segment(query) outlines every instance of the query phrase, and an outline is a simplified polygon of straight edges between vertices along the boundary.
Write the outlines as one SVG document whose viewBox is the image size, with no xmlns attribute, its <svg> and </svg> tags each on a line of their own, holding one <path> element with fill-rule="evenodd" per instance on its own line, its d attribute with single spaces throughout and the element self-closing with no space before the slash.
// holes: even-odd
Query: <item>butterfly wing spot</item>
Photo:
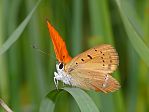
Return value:
<svg viewBox="0 0 149 112">
<path fill-rule="evenodd" d="M 103 82 L 102 87 L 105 88 L 106 86 L 105 82 L 104 84 Z"/>
<path fill-rule="evenodd" d="M 108 66 L 109 70 L 111 67 L 110 63 Z"/>
<path fill-rule="evenodd" d="M 93 58 L 89 55 L 86 55 L 91 59 Z"/>
<path fill-rule="evenodd" d="M 105 81 L 107 81 L 109 76 L 107 75 L 105 75 Z"/>
<path fill-rule="evenodd" d="M 84 59 L 80 59 L 83 61 L 84 61 Z"/>
<path fill-rule="evenodd" d="M 76 64 L 78 64 L 77 61 Z"/>
<path fill-rule="evenodd" d="M 74 69 L 72 68 L 70 69 L 69 69 L 68 73 L 72 72 Z"/>
</svg>

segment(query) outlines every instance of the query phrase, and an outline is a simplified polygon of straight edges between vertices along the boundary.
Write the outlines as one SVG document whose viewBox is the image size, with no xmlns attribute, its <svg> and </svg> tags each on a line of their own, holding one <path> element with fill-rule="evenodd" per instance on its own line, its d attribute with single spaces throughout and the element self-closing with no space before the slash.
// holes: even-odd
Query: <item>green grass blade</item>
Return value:
<svg viewBox="0 0 149 112">
<path fill-rule="evenodd" d="M 76 56 L 79 52 L 80 54 L 80 52 L 82 49 L 82 43 L 81 45 L 82 41 L 82 12 L 83 6 L 82 8 L 83 4 L 82 6 L 82 0 L 75 0 L 73 3 L 73 14 L 74 14 L 73 16 L 74 20 L 73 18 L 72 33 L 72 43 L 73 41 L 72 46 L 73 46 L 72 49 L 73 52 L 72 53 L 73 56 Z"/>
<path fill-rule="evenodd" d="M 138 72 L 142 75 L 139 75 L 139 85 L 141 85 L 140 87 L 140 91 L 138 93 L 138 97 L 137 104 L 136 108 L 137 112 L 149 111 L 149 106 L 148 108 L 149 102 L 149 84 L 148 77 L 147 79 L 149 72 L 148 67 L 141 59 L 141 62 L 139 64 L 139 69 L 140 71 Z M 149 15 L 148 11 L 149 7 L 149 0 L 148 0 L 143 4 L 145 4 L 145 8 L 144 6 L 143 11 L 141 11 L 141 14 L 144 14 L 144 19 L 143 23 L 144 27 L 144 37 L 143 39 L 147 46 L 149 46 Z M 138 2 L 138 7 L 140 10 L 140 5 Z M 146 90 L 146 94 L 144 94 L 144 90 Z"/>
<path fill-rule="evenodd" d="M 39 4 L 41 0 L 38 0 L 38 1 L 32 10 L 29 14 L 25 19 L 18 27 L 12 34 L 8 39 L 9 40 L 5 40 L 7 41 L 1 46 L 0 51 L 0 56 L 2 54 L 9 49 L 9 48 L 20 36 L 29 22 L 32 16 Z"/>
<path fill-rule="evenodd" d="M 146 110 L 149 111 L 149 106 L 148 108 L 149 102 L 149 83 L 148 78 L 145 77 L 148 77 L 149 71 L 147 67 L 148 66 L 144 67 L 145 65 L 142 67 L 144 68 L 141 73 L 143 72 L 143 76 L 141 77 L 142 79 L 142 83 L 144 81 L 147 83 L 143 83 L 145 84 L 141 87 L 143 88 L 144 86 L 147 88 L 146 96 L 145 94 L 144 99 L 142 99 L 140 103 L 141 103 Z M 145 16 L 145 22 L 144 23 L 145 27 L 144 25 L 145 33 L 145 38 L 144 39 L 145 41 L 148 45 L 149 47 L 149 0 L 146 1 Z M 142 96 L 143 92 L 143 89 L 142 90 L 141 96 Z M 146 72 L 147 70 L 147 74 Z M 139 98 L 141 99 L 141 97 Z"/>
<path fill-rule="evenodd" d="M 78 104 L 78 105 L 80 108 L 81 112 L 99 112 L 99 111 L 95 104 L 89 96 L 82 90 L 78 88 L 64 88 L 64 90 L 65 90 L 71 94 L 74 98 Z"/>
<path fill-rule="evenodd" d="M 136 93 L 137 93 L 139 88 L 137 87 L 139 86 L 138 81 L 139 81 L 138 76 L 139 76 L 138 72 L 139 66 L 138 67 L 139 58 L 137 54 L 131 44 L 128 44 L 128 55 L 129 59 L 128 66 L 128 74 L 127 85 L 128 83 L 127 92 L 127 99 L 128 97 L 127 104 L 127 108 L 128 106 L 127 111 L 130 112 L 134 112 L 136 109 L 136 105 L 138 97 Z M 128 43 L 130 43 L 129 41 Z"/>
<path fill-rule="evenodd" d="M 98 36 L 96 37 L 100 38 L 101 43 L 103 43 L 104 42 L 113 44 L 113 37 L 112 33 L 110 20 L 108 6 L 108 1 L 106 0 L 102 1 L 104 0 L 90 0 L 88 1 L 89 5 L 89 9 L 90 13 L 89 12 L 90 16 L 91 24 L 92 35 L 94 36 Z"/>
<path fill-rule="evenodd" d="M 6 55 L 4 55 L 0 57 L 0 96 L 2 99 L 3 97 L 5 101 L 8 101 L 9 92 L 8 89 L 8 85 L 7 70 L 7 66 Z M 3 37 L 4 33 L 3 34 L 4 30 L 4 26 L 3 21 L 4 23 L 4 18 L 2 13 L 4 9 L 4 6 L 2 5 L 4 1 L 2 1 L 0 0 L 0 19 L 1 17 L 0 23 L 0 27 L 1 31 L 0 29 L 0 45 L 2 45 L 3 39 L 3 38 L 1 38 L 2 36 Z M 1 112 L 1 109 L 0 111 Z"/>
<path fill-rule="evenodd" d="M 64 88 L 59 90 L 54 90 L 48 93 L 48 94 L 43 100 L 40 107 L 40 112 L 50 112 L 48 111 L 52 112 L 54 111 L 55 105 L 58 98 L 61 93 L 62 91 L 64 95 L 64 91 L 68 93 L 74 98 L 78 105 L 81 111 L 82 112 L 99 112 L 99 111 L 97 107 L 90 97 L 82 90 L 78 88 Z"/>
<path fill-rule="evenodd" d="M 56 102 L 58 96 L 61 92 L 62 90 L 61 89 L 57 91 L 57 90 L 50 91 L 46 97 L 45 97 L 41 103 L 39 112 L 44 112 L 42 111 L 47 112 L 54 112 L 54 110 Z"/>
<path fill-rule="evenodd" d="M 149 49 L 145 44 L 141 38 L 145 35 L 143 35 L 144 33 L 135 29 L 137 28 L 134 26 L 135 25 L 130 22 L 134 20 L 132 20 L 130 21 L 131 18 L 128 18 L 127 12 L 123 9 L 124 1 L 123 2 L 119 0 L 116 0 L 116 2 L 118 6 L 121 16 L 123 22 L 127 33 L 129 39 L 132 45 L 139 55 L 149 67 L 149 57 L 148 59 L 149 53 Z M 127 5 L 127 9 L 129 7 L 128 3 Z"/>
<path fill-rule="evenodd" d="M 21 56 L 19 52 L 20 50 L 19 41 L 17 41 L 11 48 L 8 52 L 8 58 L 9 62 L 8 71 L 9 69 L 8 75 L 9 73 L 8 77 L 10 85 L 9 88 L 9 94 L 11 94 L 10 99 L 9 98 L 10 105 L 13 110 L 17 112 L 21 111 L 20 98 L 19 92 L 20 88 L 19 89 L 20 81 L 20 77 L 19 79 L 20 73 L 23 73 L 19 70 L 21 70 L 21 66 L 20 66 L 22 62 L 20 61 L 21 57 L 20 59 Z M 7 17 L 8 21 L 7 19 L 7 35 L 5 33 L 5 37 L 7 36 L 13 32 L 17 26 L 17 21 L 18 21 L 17 19 L 18 15 L 17 11 L 19 8 L 21 4 L 21 1 L 16 0 L 12 0 L 14 1 L 9 5 L 5 7 L 10 7 L 9 11 L 8 9 Z M 13 67 L 12 63 L 16 63 L 15 67 L 14 65 Z"/>
<path fill-rule="evenodd" d="M 97 42 L 99 42 L 103 43 L 104 41 L 104 40 L 103 36 L 104 38 L 103 27 L 102 21 L 103 23 L 102 16 L 102 11 L 100 9 L 100 0 L 88 0 L 89 8 L 89 13 L 91 24 L 91 32 L 93 36 L 96 36 L 101 39 Z"/>
</svg>

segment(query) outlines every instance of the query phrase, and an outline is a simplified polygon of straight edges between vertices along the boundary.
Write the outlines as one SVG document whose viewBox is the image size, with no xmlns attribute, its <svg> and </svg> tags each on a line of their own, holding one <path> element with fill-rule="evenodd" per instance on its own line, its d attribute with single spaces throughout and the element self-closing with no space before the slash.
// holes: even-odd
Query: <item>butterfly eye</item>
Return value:
<svg viewBox="0 0 149 112">
<path fill-rule="evenodd" d="M 59 69 L 62 69 L 63 67 L 63 63 L 60 63 L 59 65 Z"/>
</svg>

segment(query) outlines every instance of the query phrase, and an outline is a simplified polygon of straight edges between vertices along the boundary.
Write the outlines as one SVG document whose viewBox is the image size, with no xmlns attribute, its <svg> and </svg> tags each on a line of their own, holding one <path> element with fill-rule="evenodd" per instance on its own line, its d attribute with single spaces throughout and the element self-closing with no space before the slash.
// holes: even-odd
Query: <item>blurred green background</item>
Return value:
<svg viewBox="0 0 149 112">
<path fill-rule="evenodd" d="M 149 63 L 149 0 L 38 0 L 0 0 L 0 96 L 10 107 L 10 108 L 16 112 L 38 112 L 42 100 L 51 90 L 55 89 L 53 78 L 56 60 L 46 22 L 46 18 L 48 18 L 61 35 L 66 42 L 70 55 L 73 57 L 82 52 L 94 46 L 106 43 L 111 44 L 117 49 L 120 60 L 119 68 L 113 75 L 116 79 L 120 81 L 121 89 L 116 92 L 107 94 L 94 92 L 95 91 L 86 91 L 97 107 L 100 112 L 149 112 L 149 69 L 148 71 Z M 80 110 L 77 103 L 68 92 L 64 91 L 57 100 L 55 106 L 56 107 L 55 112 L 79 112 Z M 34 44 L 44 51 L 50 54 L 50 56 L 43 54 L 32 48 Z M 47 111 L 43 109 L 42 112 L 49 112 Z M 0 111 L 4 111 L 3 110 L 0 106 Z M 57 96 L 51 96 L 54 98 Z"/>
</svg>

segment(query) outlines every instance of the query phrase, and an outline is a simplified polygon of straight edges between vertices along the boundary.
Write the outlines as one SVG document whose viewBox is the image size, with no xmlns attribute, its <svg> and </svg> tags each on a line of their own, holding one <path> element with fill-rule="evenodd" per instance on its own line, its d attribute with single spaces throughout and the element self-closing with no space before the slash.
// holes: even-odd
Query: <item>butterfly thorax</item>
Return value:
<svg viewBox="0 0 149 112">
<path fill-rule="evenodd" d="M 67 84 L 72 85 L 72 77 L 68 74 L 65 72 L 64 68 L 64 64 L 62 63 L 58 63 L 60 64 L 56 64 L 56 66 L 57 72 L 54 72 L 55 78 L 54 76 L 54 81 L 57 88 L 58 86 L 58 82 L 60 79 L 63 83 Z"/>
</svg>

